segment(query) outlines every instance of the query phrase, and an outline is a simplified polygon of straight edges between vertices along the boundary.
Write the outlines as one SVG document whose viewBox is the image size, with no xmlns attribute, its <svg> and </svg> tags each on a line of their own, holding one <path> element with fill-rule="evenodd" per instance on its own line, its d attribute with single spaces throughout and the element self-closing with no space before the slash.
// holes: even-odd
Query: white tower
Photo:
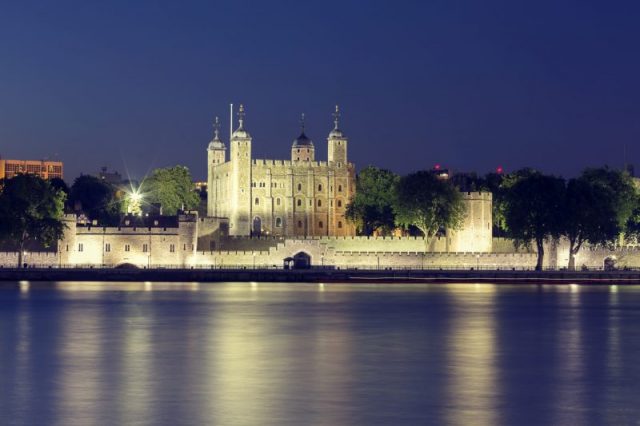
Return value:
<svg viewBox="0 0 640 426">
<path fill-rule="evenodd" d="M 339 120 L 340 114 L 338 105 L 336 105 L 334 115 L 334 128 L 330 133 L 328 139 L 328 163 L 336 163 L 340 166 L 344 166 L 347 162 L 347 138 L 339 128 Z"/>
<path fill-rule="evenodd" d="M 222 164 L 226 161 L 226 147 L 219 137 L 219 131 L 220 127 L 219 118 L 216 117 L 213 125 L 214 129 L 214 137 L 210 142 L 207 149 L 208 157 L 207 169 L 208 173 L 207 192 L 208 192 L 207 205 L 207 215 L 216 217 L 220 215 L 218 204 L 220 201 L 220 191 L 221 191 L 219 179 L 216 179 L 216 167 Z"/>
<path fill-rule="evenodd" d="M 251 147 L 252 139 L 250 135 L 244 128 L 244 118 L 245 114 L 243 105 L 240 105 L 238 113 L 239 127 L 233 132 L 231 140 L 230 156 L 231 168 L 231 201 L 229 223 L 229 234 L 236 236 L 250 236 L 252 215 L 251 206 L 251 190 L 252 170 Z"/>
</svg>

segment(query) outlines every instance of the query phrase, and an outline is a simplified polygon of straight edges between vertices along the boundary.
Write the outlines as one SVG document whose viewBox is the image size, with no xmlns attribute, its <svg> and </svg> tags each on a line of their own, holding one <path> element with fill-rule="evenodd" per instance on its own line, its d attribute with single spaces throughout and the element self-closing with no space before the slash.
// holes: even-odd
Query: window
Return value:
<svg viewBox="0 0 640 426">
<path fill-rule="evenodd" d="M 318 226 L 319 228 L 323 228 L 323 222 L 321 221 L 319 221 Z"/>
<path fill-rule="evenodd" d="M 78 247 L 78 251 L 81 252 L 83 252 L 83 243 L 79 243 Z"/>
<path fill-rule="evenodd" d="M 298 183 L 297 189 L 299 190 L 297 191 L 301 191 L 302 190 L 302 186 L 301 183 Z"/>
<path fill-rule="evenodd" d="M 186 244 L 183 245 L 183 250 L 186 250 Z"/>
<path fill-rule="evenodd" d="M 170 247 L 169 248 L 171 253 L 174 253 L 175 251 L 175 246 L 174 244 L 170 244 Z"/>
<path fill-rule="evenodd" d="M 105 252 L 110 252 L 111 250 L 110 243 L 106 243 L 105 246 Z"/>
<path fill-rule="evenodd" d="M 148 251 L 148 244 L 143 244 L 143 253 L 147 253 Z"/>
<path fill-rule="evenodd" d="M 340 207 L 342 207 L 342 201 L 340 200 L 337 201 L 337 206 Z"/>
<path fill-rule="evenodd" d="M 342 228 L 342 222 L 340 221 L 338 221 L 337 226 L 338 228 Z"/>
<path fill-rule="evenodd" d="M 256 197 L 254 203 L 255 205 L 259 205 L 259 199 L 260 198 Z"/>
<path fill-rule="evenodd" d="M 302 228 L 302 221 L 298 221 L 298 227 L 301 228 Z"/>
<path fill-rule="evenodd" d="M 322 204 L 321 200 L 317 200 L 317 206 L 320 207 L 322 206 Z"/>
<path fill-rule="evenodd" d="M 321 192 L 322 190 L 322 186 L 320 183 L 318 186 L 318 191 Z"/>
<path fill-rule="evenodd" d="M 125 243 L 124 250 L 126 252 L 130 252 L 130 245 L 126 244 Z"/>
<path fill-rule="evenodd" d="M 275 226 L 277 227 L 281 227 L 282 225 L 282 219 L 279 217 L 277 217 L 275 222 Z"/>
<path fill-rule="evenodd" d="M 338 185 L 338 192 L 342 192 L 342 185 Z"/>
<path fill-rule="evenodd" d="M 69 247 L 67 244 L 66 246 L 66 250 L 68 253 L 69 249 Z"/>
<path fill-rule="evenodd" d="M 276 201 L 276 205 L 278 205 L 278 207 L 281 203 L 281 202 L 280 198 L 277 198 Z"/>
<path fill-rule="evenodd" d="M 302 201 L 303 200 L 299 199 L 297 201 L 297 206 L 301 206 L 302 205 Z"/>
</svg>

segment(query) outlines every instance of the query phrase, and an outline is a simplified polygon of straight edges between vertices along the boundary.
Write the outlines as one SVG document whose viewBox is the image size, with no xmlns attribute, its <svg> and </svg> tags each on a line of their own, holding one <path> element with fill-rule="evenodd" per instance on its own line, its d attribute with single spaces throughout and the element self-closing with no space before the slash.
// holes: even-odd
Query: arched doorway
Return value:
<svg viewBox="0 0 640 426">
<path fill-rule="evenodd" d="M 299 252 L 293 256 L 293 268 L 296 269 L 310 269 L 311 267 L 311 256 L 305 252 Z"/>
<path fill-rule="evenodd" d="M 261 218 L 256 216 L 253 220 L 252 229 L 252 235 L 255 236 L 260 236 L 261 234 L 262 226 L 261 222 Z"/>
</svg>

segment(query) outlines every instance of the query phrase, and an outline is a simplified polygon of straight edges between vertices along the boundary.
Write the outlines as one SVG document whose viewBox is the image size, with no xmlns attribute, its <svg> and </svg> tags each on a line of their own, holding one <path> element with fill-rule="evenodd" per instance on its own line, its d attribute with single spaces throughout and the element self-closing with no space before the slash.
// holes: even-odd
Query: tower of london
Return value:
<svg viewBox="0 0 640 426">
<path fill-rule="evenodd" d="M 269 235 L 289 237 L 328 236 L 355 236 L 355 226 L 345 219 L 346 206 L 355 192 L 355 165 L 347 160 L 348 139 L 339 127 L 339 111 L 337 105 L 334 114 L 334 125 L 327 138 L 328 148 L 327 161 L 316 161 L 314 142 L 306 136 L 303 118 L 301 134 L 292 142 L 291 160 L 252 159 L 252 137 L 245 127 L 245 108 L 240 104 L 237 129 L 231 135 L 229 155 L 227 160 L 227 148 L 219 137 L 219 126 L 215 126 L 214 136 L 208 147 L 208 190 L 207 213 L 208 217 L 229 218 L 229 236 L 250 236 Z"/>
</svg>

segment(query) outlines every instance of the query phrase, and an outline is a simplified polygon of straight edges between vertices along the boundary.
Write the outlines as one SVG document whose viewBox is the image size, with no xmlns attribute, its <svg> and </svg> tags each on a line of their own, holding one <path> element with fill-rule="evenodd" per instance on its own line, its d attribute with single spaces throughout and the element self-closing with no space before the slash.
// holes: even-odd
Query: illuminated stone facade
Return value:
<svg viewBox="0 0 640 426">
<path fill-rule="evenodd" d="M 217 127 L 214 138 L 208 146 L 208 216 L 229 218 L 229 234 L 233 236 L 248 236 L 267 235 L 291 237 L 296 236 L 346 236 L 355 234 L 355 227 L 345 219 L 346 206 L 355 192 L 355 167 L 348 161 L 347 150 L 348 139 L 338 127 L 337 110 L 335 116 L 335 126 L 328 136 L 328 161 L 315 161 L 315 148 L 312 141 L 303 133 L 292 143 L 291 160 L 252 159 L 252 138 L 244 126 L 244 111 L 241 105 L 238 129 L 232 133 L 229 159 L 226 158 L 226 147 L 219 137 Z"/>
</svg>

